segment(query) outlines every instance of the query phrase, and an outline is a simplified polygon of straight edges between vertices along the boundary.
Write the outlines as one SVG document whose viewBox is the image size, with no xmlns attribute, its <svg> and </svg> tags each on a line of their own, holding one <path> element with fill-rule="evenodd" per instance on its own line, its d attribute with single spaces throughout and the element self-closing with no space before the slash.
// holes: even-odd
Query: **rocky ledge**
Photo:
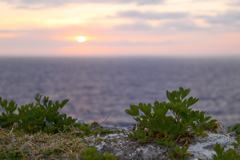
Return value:
<svg viewBox="0 0 240 160">
<path fill-rule="evenodd" d="M 168 151 L 170 148 L 162 146 L 154 142 L 150 142 L 142 144 L 136 140 L 132 138 L 128 137 L 128 133 L 132 132 L 132 128 L 108 126 L 102 126 L 102 128 L 118 129 L 124 132 L 120 133 L 109 134 L 102 137 L 99 135 L 90 137 L 86 137 L 85 140 L 90 140 L 98 139 L 98 142 L 93 142 L 88 145 L 91 147 L 97 147 L 99 153 L 103 153 L 106 151 L 115 155 L 120 160 L 166 160 L 170 155 Z M 235 148 L 230 144 L 237 141 L 235 139 L 237 135 L 233 132 L 231 133 L 227 133 L 224 127 L 220 122 L 218 127 L 211 131 L 207 130 L 208 136 L 197 136 L 190 138 L 190 142 L 188 152 L 191 152 L 192 156 L 187 158 L 187 160 L 197 160 L 200 158 L 206 160 L 212 160 L 212 155 L 217 153 L 213 149 L 217 143 L 221 145 L 221 147 L 225 147 L 226 150 L 230 148 L 233 148 L 239 151 L 239 147 Z"/>
</svg>

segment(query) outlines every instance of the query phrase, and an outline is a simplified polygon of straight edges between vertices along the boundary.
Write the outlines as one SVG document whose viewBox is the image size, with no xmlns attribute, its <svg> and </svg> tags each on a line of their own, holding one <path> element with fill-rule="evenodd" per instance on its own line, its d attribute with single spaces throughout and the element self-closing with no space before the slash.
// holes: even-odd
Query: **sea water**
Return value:
<svg viewBox="0 0 240 160">
<path fill-rule="evenodd" d="M 221 122 L 225 127 L 233 125 L 240 122 L 240 59 L 218 59 L 214 58 L 204 59 L 185 59 L 154 57 L 104 57 L 53 58 L 6 58 L 0 57 L 0 97 L 9 101 L 14 100 L 20 106 L 29 103 L 35 103 L 34 94 L 39 93 L 50 98 L 54 101 L 58 100 L 71 99 L 60 112 L 76 118 L 81 118 L 90 123 L 94 121 L 101 122 L 107 118 L 106 124 L 125 126 L 129 126 L 134 122 L 133 117 L 125 113 L 125 109 L 130 109 L 130 104 L 149 103 L 153 104 L 156 99 L 159 101 L 167 101 L 166 94 L 166 90 L 172 91 L 177 90 L 181 87 L 186 89 L 191 88 L 190 96 L 199 98 L 198 102 L 191 107 L 195 110 L 206 111 L 206 114 L 211 116 Z M 0 113 L 4 110 L 0 109 Z"/>
</svg>

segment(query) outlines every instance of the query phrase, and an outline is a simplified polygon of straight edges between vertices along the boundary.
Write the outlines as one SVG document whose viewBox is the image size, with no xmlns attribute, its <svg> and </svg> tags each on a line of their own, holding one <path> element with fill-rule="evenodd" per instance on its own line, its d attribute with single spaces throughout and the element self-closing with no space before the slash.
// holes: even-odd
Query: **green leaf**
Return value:
<svg viewBox="0 0 240 160">
<path fill-rule="evenodd" d="M 186 147 L 182 146 L 180 149 L 180 146 L 177 146 L 171 150 L 169 150 L 169 154 L 170 153 L 174 156 L 172 157 L 177 157 L 177 159 L 181 158 L 179 159 L 184 159 L 190 156 L 187 152 L 187 151 L 189 147 L 188 146 Z"/>
<path fill-rule="evenodd" d="M 155 142 L 159 144 L 164 144 L 164 140 L 163 140 L 159 138 L 155 138 Z"/>
<path fill-rule="evenodd" d="M 152 107 L 150 103 L 148 105 L 140 103 L 139 105 L 139 109 L 146 115 L 150 115 L 151 113 L 151 111 Z"/>
<path fill-rule="evenodd" d="M 213 119 L 210 121 L 205 123 L 205 127 L 206 126 L 210 128 L 212 128 L 216 126 L 215 123 L 216 122 L 218 121 L 214 119 Z"/>
<path fill-rule="evenodd" d="M 65 99 L 65 101 L 64 99 L 60 105 L 60 108 L 64 108 L 63 107 L 69 100 L 70 99 Z"/>
<path fill-rule="evenodd" d="M 48 109 L 50 109 L 52 106 L 52 101 L 51 99 L 48 103 L 47 108 Z"/>
<path fill-rule="evenodd" d="M 43 97 L 45 98 L 41 101 L 43 101 L 43 105 L 46 106 L 47 106 L 47 104 L 49 97 Z"/>
<path fill-rule="evenodd" d="M 139 116 L 139 110 L 138 106 L 134 105 L 130 105 L 130 110 L 128 109 L 125 110 L 126 113 L 132 116 Z"/>
<path fill-rule="evenodd" d="M 81 154 L 82 155 L 84 160 L 102 160 L 103 159 L 103 155 L 98 154 L 97 151 L 97 147 L 93 147 L 86 150 L 87 151 L 82 151 Z"/>
<path fill-rule="evenodd" d="M 238 134 L 240 134 L 240 128 L 238 128 L 234 131 Z"/>
<path fill-rule="evenodd" d="M 204 120 L 205 122 L 211 119 L 213 117 L 210 116 L 207 116 L 207 118 L 206 116 Z"/>
<path fill-rule="evenodd" d="M 182 94 L 181 95 L 181 99 L 184 99 L 190 92 L 191 91 L 190 88 L 189 88 L 185 90 L 181 87 L 180 86 L 179 90 Z"/>
<path fill-rule="evenodd" d="M 240 144 L 240 138 L 239 135 L 236 139 L 237 143 Z"/>
<path fill-rule="evenodd" d="M 188 120 L 188 114 L 187 116 L 186 112 L 180 111 L 179 113 L 178 111 L 178 116 L 183 120 L 181 121 L 187 122 Z"/>
<path fill-rule="evenodd" d="M 187 102 L 187 107 L 191 106 L 196 103 L 199 99 L 198 99 L 191 97 L 190 97 Z"/>
<path fill-rule="evenodd" d="M 104 159 L 107 160 L 116 160 L 118 159 L 114 156 L 109 154 L 109 152 L 105 151 L 103 155 Z"/>
<path fill-rule="evenodd" d="M 12 113 L 16 110 L 17 106 L 13 100 L 9 102 L 9 106 L 8 109 L 10 113 Z"/>
<path fill-rule="evenodd" d="M 154 103 L 154 108 L 159 109 L 161 109 L 160 104 L 156 99 Z"/>
<path fill-rule="evenodd" d="M 172 102 L 174 99 L 173 95 L 167 90 L 166 93 L 167 97 L 170 102 Z"/>
<path fill-rule="evenodd" d="M 160 110 L 164 108 L 166 108 L 164 107 L 168 104 L 165 102 L 161 102 L 160 104 L 157 100 L 156 102 L 155 100 L 154 107 L 152 107 L 154 112 L 155 112 L 160 109 Z"/>
<path fill-rule="evenodd" d="M 159 117 L 165 117 L 168 111 L 168 109 L 167 108 L 163 108 L 163 109 L 155 111 L 156 115 Z"/>
<path fill-rule="evenodd" d="M 175 146 L 175 142 L 174 141 L 170 141 L 170 145 L 171 147 Z"/>
<path fill-rule="evenodd" d="M 7 105 L 7 103 L 8 103 L 6 99 L 5 99 L 1 102 L 1 106 L 6 109 Z"/>
<path fill-rule="evenodd" d="M 182 153 L 186 153 L 189 147 L 189 146 L 184 147 L 184 146 L 181 147 Z"/>
<path fill-rule="evenodd" d="M 214 149 L 218 156 L 222 156 L 224 149 L 224 147 L 221 148 L 220 144 L 216 144 L 216 147 L 215 145 Z"/>
</svg>

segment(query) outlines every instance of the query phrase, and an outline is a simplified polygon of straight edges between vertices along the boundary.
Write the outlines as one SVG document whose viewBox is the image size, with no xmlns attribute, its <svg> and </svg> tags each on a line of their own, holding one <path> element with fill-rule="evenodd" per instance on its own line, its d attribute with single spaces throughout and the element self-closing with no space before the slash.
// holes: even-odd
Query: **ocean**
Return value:
<svg viewBox="0 0 240 160">
<path fill-rule="evenodd" d="M 14 100 L 20 106 L 29 103 L 35 103 L 34 94 L 39 93 L 54 101 L 67 99 L 71 99 L 63 108 L 60 112 L 76 118 L 81 118 L 88 123 L 95 121 L 102 122 L 107 118 L 106 125 L 129 126 L 135 122 L 132 116 L 128 115 L 123 111 L 130 108 L 130 104 L 149 103 L 153 104 L 156 99 L 159 101 L 167 101 L 166 90 L 172 91 L 177 90 L 181 87 L 191 89 L 190 96 L 199 98 L 198 102 L 191 107 L 195 110 L 206 111 L 206 115 L 210 115 L 219 121 L 226 127 L 233 125 L 240 122 L 240 59 L 233 59 L 227 58 L 223 59 L 209 58 L 188 58 L 184 59 L 155 57 L 102 57 L 54 58 L 15 58 L 8 58 L 0 57 L 0 97 L 9 101 Z M 3 110 L 0 107 L 0 114 Z"/>
</svg>

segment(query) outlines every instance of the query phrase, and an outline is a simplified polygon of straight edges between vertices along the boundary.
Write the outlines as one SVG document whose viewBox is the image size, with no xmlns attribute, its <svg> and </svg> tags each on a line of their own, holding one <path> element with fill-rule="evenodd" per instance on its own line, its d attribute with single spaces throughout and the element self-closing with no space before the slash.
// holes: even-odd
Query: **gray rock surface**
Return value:
<svg viewBox="0 0 240 160">
<path fill-rule="evenodd" d="M 90 147 L 97 147 L 99 153 L 103 153 L 106 151 L 112 153 L 120 159 L 118 160 L 149 160 L 156 159 L 163 160 L 168 159 L 169 153 L 168 151 L 170 148 L 162 146 L 154 142 L 150 142 L 148 143 L 142 144 L 132 138 L 128 137 L 128 133 L 131 133 L 131 128 L 124 128 L 118 127 L 119 130 L 123 130 L 125 132 L 121 133 L 109 134 L 105 136 L 101 137 L 101 135 L 89 137 L 93 140 L 97 138 L 102 140 L 101 141 L 95 142 L 89 144 Z M 211 160 L 213 154 L 216 154 L 213 149 L 218 142 L 221 146 L 226 148 L 224 149 L 233 148 L 232 143 L 235 142 L 235 134 L 231 133 L 227 134 L 223 126 L 219 126 L 216 130 L 206 131 L 209 136 L 196 136 L 192 138 L 189 147 L 188 151 L 195 156 L 187 158 L 187 160 L 198 160 L 198 158 L 207 160 Z M 113 127 L 109 129 L 117 129 Z"/>
<path fill-rule="evenodd" d="M 74 122 L 77 123 L 82 123 L 80 124 L 86 123 L 83 119 L 79 118 L 76 118 L 78 119 Z"/>
<path fill-rule="evenodd" d="M 227 135 L 219 134 L 213 134 L 209 133 L 208 135 L 210 135 L 207 137 L 203 136 L 195 137 L 195 144 L 190 144 L 189 147 L 188 152 L 190 152 L 195 155 L 193 156 L 195 157 L 187 158 L 190 160 L 198 158 L 205 159 L 213 159 L 211 158 L 213 154 L 217 154 L 216 153 L 213 148 L 214 148 L 217 143 L 221 145 L 221 147 L 225 147 L 226 150 L 230 148 L 233 148 L 232 143 L 236 142 L 234 138 Z"/>
</svg>

